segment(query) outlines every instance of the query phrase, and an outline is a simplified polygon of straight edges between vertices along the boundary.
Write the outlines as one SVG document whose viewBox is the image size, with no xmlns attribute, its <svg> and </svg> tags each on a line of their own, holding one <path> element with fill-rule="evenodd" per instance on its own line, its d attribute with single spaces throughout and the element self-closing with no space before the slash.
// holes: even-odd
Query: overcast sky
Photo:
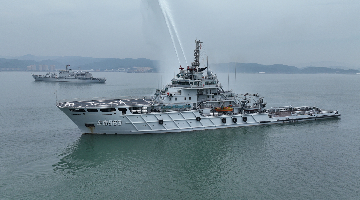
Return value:
<svg viewBox="0 0 360 200">
<path fill-rule="evenodd" d="M 315 65 L 345 65 L 351 68 L 360 68 L 360 0 L 275 0 L 271 1 L 259 0 L 209 0 L 205 1 L 195 0 L 167 0 L 169 10 L 183 47 L 189 65 L 193 58 L 194 40 L 199 39 L 204 42 L 202 50 L 209 56 L 209 62 L 241 62 L 267 64 L 283 64 L 299 66 L 311 63 Z M 90 0 L 0 0 L 0 56 L 20 56 L 28 54 L 39 56 L 80 56 L 102 58 L 145 58 L 161 60 L 172 60 L 177 64 L 178 62 L 165 21 L 158 2 L 154 0 L 104 0 L 100 1 Z M 185 65 L 185 59 L 178 45 L 179 61 Z"/>
</svg>

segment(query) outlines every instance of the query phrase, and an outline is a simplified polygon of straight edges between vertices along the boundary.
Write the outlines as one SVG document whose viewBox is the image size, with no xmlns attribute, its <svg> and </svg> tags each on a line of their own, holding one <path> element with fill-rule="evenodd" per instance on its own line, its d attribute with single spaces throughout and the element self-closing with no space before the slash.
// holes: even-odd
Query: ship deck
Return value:
<svg viewBox="0 0 360 200">
<path fill-rule="evenodd" d="M 130 99 L 112 99 L 104 100 L 106 99 L 95 100 L 75 101 L 69 101 L 59 102 L 58 101 L 57 106 L 61 108 L 67 107 L 72 108 L 77 108 L 104 107 L 127 107 L 134 106 L 138 107 L 145 106 L 153 105 L 153 103 L 154 103 L 152 99 L 134 99 L 128 98 Z"/>
</svg>

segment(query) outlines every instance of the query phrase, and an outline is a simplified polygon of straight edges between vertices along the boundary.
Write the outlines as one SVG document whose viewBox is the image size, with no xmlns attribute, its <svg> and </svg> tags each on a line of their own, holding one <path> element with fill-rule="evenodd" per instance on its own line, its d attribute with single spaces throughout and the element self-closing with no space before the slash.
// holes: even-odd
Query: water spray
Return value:
<svg viewBox="0 0 360 200">
<path fill-rule="evenodd" d="M 173 33 L 174 32 L 177 39 L 182 52 L 187 66 L 187 61 L 182 45 L 179 35 L 176 28 L 175 23 L 172 16 L 169 6 L 166 0 L 158 0 L 159 5 L 162 11 L 166 24 L 168 28 L 169 33 L 171 37 L 174 48 L 175 51 L 179 62 L 179 64 L 181 64 L 180 61 L 174 38 Z M 172 29 L 174 30 L 171 30 Z"/>
<path fill-rule="evenodd" d="M 173 34 L 171 31 L 171 29 L 169 23 L 168 17 L 164 7 L 165 7 L 162 0 L 158 0 L 159 5 L 162 11 L 166 24 L 168 28 L 169 33 L 171 37 L 172 42 L 174 47 L 175 52 L 178 59 L 179 64 L 181 64 L 180 61 L 177 50 L 176 48 L 174 39 Z"/>
</svg>

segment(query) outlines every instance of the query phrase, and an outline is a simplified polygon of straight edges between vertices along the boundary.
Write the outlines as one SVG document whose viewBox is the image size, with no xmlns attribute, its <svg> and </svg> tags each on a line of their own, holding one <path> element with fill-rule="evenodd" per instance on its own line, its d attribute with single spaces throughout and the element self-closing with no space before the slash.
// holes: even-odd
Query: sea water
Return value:
<svg viewBox="0 0 360 200">
<path fill-rule="evenodd" d="M 360 76 L 335 74 L 292 75 L 246 74 L 229 75 L 229 84 L 227 85 L 228 74 L 217 74 L 225 90 L 232 88 L 235 93 L 258 93 L 265 98 L 268 107 L 289 105 L 296 106 L 316 106 L 326 109 L 337 109 L 342 115 L 340 119 L 335 119 L 276 125 L 268 125 L 177 133 L 134 135 L 83 135 L 73 122 L 55 106 L 56 102 L 62 99 L 118 98 L 124 96 L 152 95 L 159 86 L 160 76 L 168 83 L 172 77 L 154 73 L 133 74 L 121 73 L 94 73 L 94 77 L 107 77 L 106 84 L 79 84 L 34 82 L 30 72 L 0 72 L 0 199 L 358 199 L 360 195 L 359 191 L 360 163 L 359 107 L 360 91 Z"/>
</svg>

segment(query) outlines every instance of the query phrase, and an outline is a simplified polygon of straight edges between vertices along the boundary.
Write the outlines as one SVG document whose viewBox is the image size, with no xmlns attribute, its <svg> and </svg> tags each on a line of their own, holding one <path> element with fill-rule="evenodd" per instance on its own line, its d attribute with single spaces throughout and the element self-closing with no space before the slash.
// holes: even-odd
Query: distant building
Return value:
<svg viewBox="0 0 360 200">
<path fill-rule="evenodd" d="M 152 68 L 148 67 L 133 67 L 126 72 L 131 73 L 147 73 L 152 72 Z"/>
<path fill-rule="evenodd" d="M 30 71 L 36 71 L 36 65 L 29 65 L 28 67 L 27 65 L 27 70 Z"/>
<path fill-rule="evenodd" d="M 126 69 L 124 68 L 118 68 L 117 72 L 126 72 Z"/>
</svg>

